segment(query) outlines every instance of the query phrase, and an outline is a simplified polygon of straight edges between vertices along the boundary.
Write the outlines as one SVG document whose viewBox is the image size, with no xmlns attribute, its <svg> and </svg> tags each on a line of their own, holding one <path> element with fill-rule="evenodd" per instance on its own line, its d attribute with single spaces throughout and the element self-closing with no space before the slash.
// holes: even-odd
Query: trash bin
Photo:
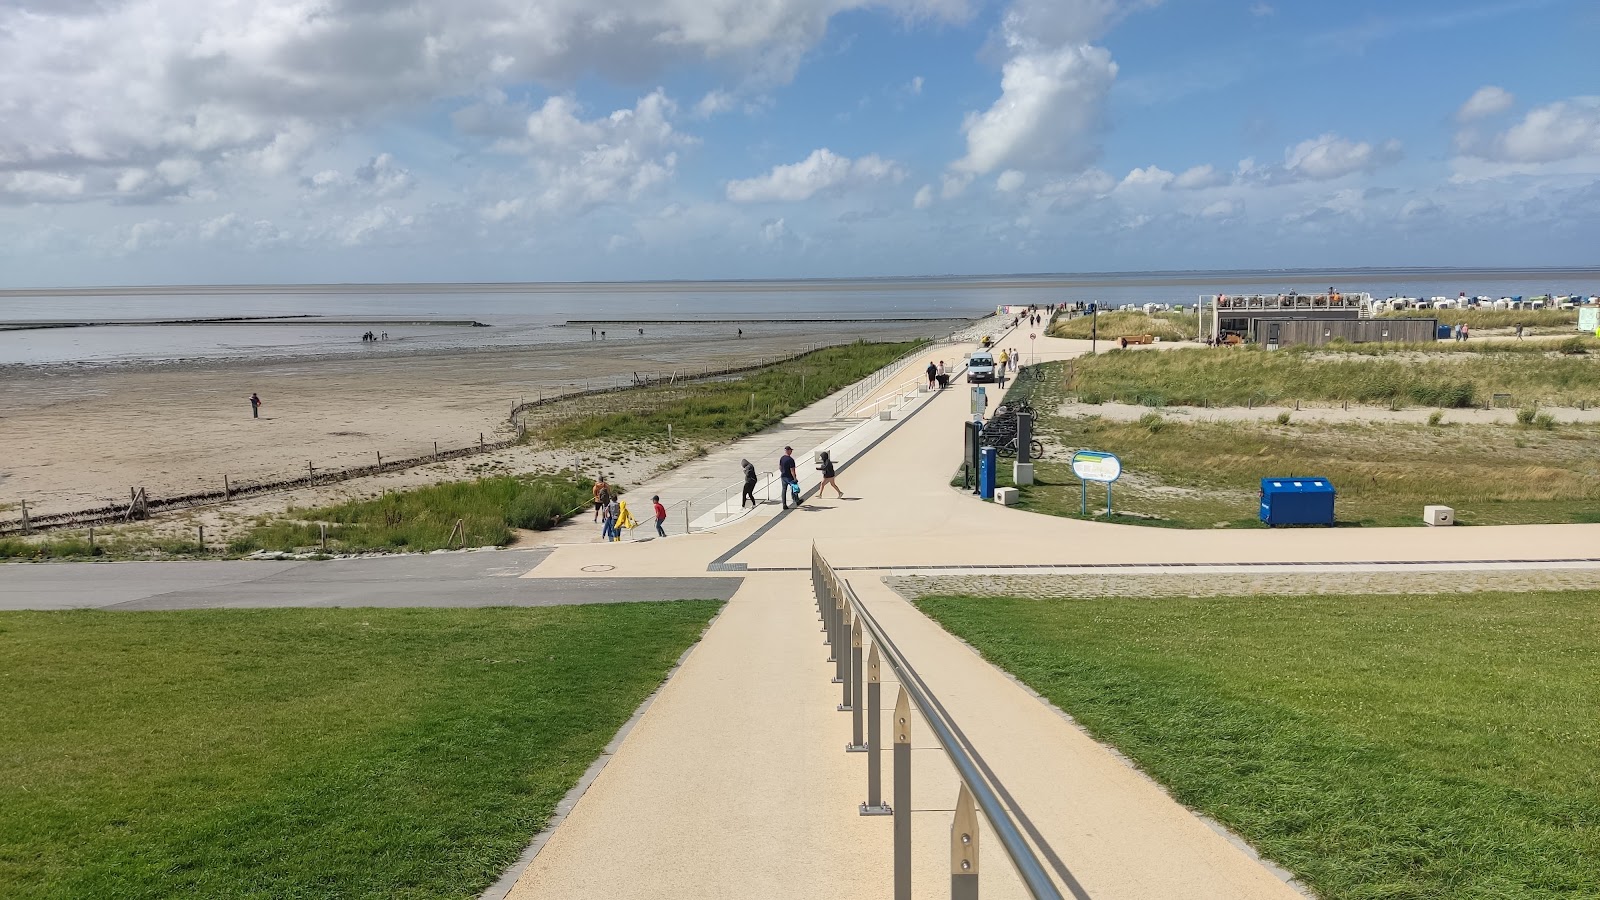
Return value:
<svg viewBox="0 0 1600 900">
<path fill-rule="evenodd" d="M 998 460 L 996 447 L 983 447 L 980 456 L 979 485 L 979 494 L 985 500 L 991 500 L 994 496 Z"/>
<path fill-rule="evenodd" d="M 1335 489 L 1327 479 L 1312 477 L 1291 477 L 1287 478 L 1263 478 L 1261 483 L 1260 504 L 1260 520 L 1270 527 L 1286 525 L 1318 525 L 1333 526 L 1335 522 Z"/>
<path fill-rule="evenodd" d="M 1438 324 L 1436 330 L 1436 337 L 1440 340 L 1450 340 L 1453 336 L 1453 331 L 1452 326 L 1444 324 Z"/>
</svg>

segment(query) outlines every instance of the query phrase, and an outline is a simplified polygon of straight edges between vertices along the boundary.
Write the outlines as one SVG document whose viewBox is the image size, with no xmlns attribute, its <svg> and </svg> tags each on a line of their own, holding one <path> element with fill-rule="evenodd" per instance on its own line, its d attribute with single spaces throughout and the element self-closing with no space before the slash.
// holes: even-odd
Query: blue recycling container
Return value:
<svg viewBox="0 0 1600 900">
<path fill-rule="evenodd" d="M 1443 324 L 1439 324 L 1436 329 L 1436 337 L 1440 340 L 1447 340 L 1453 337 L 1453 333 L 1452 326 Z"/>
<path fill-rule="evenodd" d="M 1318 525 L 1333 526 L 1335 522 L 1335 488 L 1327 479 L 1315 477 L 1262 478 L 1260 500 L 1260 520 L 1270 527 L 1286 525 Z"/>
<path fill-rule="evenodd" d="M 985 447 L 981 449 L 980 459 L 979 482 L 979 493 L 983 500 L 992 500 L 994 496 L 998 464 L 997 450 L 993 447 Z"/>
</svg>

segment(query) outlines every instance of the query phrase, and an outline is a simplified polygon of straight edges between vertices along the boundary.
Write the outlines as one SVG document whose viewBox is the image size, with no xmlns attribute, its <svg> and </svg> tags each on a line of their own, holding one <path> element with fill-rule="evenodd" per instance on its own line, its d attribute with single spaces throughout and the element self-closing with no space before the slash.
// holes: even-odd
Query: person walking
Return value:
<svg viewBox="0 0 1600 900">
<path fill-rule="evenodd" d="M 654 522 L 658 536 L 663 538 L 667 536 L 664 527 L 664 523 L 667 516 L 667 512 L 664 506 L 660 501 L 659 495 L 653 495 L 652 498 L 654 517 Z"/>
<path fill-rule="evenodd" d="M 830 486 L 835 489 L 840 499 L 844 497 L 842 490 L 836 482 L 836 469 L 829 451 L 822 451 L 817 469 L 821 472 L 821 481 L 817 494 L 821 498 L 823 490 Z"/>
<path fill-rule="evenodd" d="M 930 360 L 926 372 L 928 389 L 932 390 L 935 385 L 938 372 L 937 368 L 934 362 Z"/>
<path fill-rule="evenodd" d="M 936 377 L 937 383 L 940 389 L 947 387 L 949 380 L 949 376 L 944 361 L 938 361 L 936 372 Z"/>
<path fill-rule="evenodd" d="M 1011 358 L 1007 350 L 1002 349 L 999 358 L 999 370 L 1003 372 L 1006 370 Z"/>
<path fill-rule="evenodd" d="M 594 484 L 592 490 L 592 499 L 594 510 L 594 522 L 600 522 L 605 507 L 609 502 L 611 498 L 609 485 L 602 474 Z"/>
<path fill-rule="evenodd" d="M 1515 335 L 1518 340 L 1522 340 L 1524 336 L 1524 327 L 1522 323 L 1517 323 L 1515 326 Z"/>
<path fill-rule="evenodd" d="M 613 494 L 607 503 L 604 515 L 603 538 L 608 541 L 616 540 L 620 535 L 618 527 L 618 518 L 621 512 L 620 500 Z"/>
<path fill-rule="evenodd" d="M 800 495 L 796 470 L 796 463 L 792 455 L 793 451 L 791 446 L 784 446 L 784 452 L 778 460 L 782 501 L 785 511 L 789 508 L 790 493 L 793 492 L 795 509 L 800 507 Z"/>
<path fill-rule="evenodd" d="M 744 477 L 743 492 L 741 499 L 741 509 L 743 509 L 747 500 L 752 509 L 758 506 L 754 493 L 757 482 L 757 474 L 752 463 L 747 459 L 740 459 Z"/>
<path fill-rule="evenodd" d="M 252 418 L 259 418 L 259 410 L 262 404 L 262 402 L 257 393 L 252 393 L 249 400 L 252 410 Z"/>
</svg>

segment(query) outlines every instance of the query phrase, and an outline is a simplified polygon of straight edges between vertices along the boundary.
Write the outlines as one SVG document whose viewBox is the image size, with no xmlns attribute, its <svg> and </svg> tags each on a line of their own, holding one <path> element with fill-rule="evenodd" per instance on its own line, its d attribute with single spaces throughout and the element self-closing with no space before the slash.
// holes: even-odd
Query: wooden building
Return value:
<svg viewBox="0 0 1600 900">
<path fill-rule="evenodd" d="M 1292 346 L 1321 346 L 1338 339 L 1351 343 L 1423 343 L 1437 340 L 1437 320 L 1432 318 L 1380 318 L 1376 319 L 1332 318 L 1298 318 L 1256 317 L 1251 320 L 1249 339 L 1269 350 Z"/>
</svg>

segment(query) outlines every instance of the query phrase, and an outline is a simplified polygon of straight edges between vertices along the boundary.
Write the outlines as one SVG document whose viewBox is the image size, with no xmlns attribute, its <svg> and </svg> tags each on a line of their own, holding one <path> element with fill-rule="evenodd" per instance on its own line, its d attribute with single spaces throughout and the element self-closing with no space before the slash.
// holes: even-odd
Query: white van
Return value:
<svg viewBox="0 0 1600 900">
<path fill-rule="evenodd" d="M 989 352 L 981 351 L 973 354 L 968 361 L 967 382 L 972 383 L 984 383 L 996 381 L 996 363 L 994 357 Z"/>
</svg>

